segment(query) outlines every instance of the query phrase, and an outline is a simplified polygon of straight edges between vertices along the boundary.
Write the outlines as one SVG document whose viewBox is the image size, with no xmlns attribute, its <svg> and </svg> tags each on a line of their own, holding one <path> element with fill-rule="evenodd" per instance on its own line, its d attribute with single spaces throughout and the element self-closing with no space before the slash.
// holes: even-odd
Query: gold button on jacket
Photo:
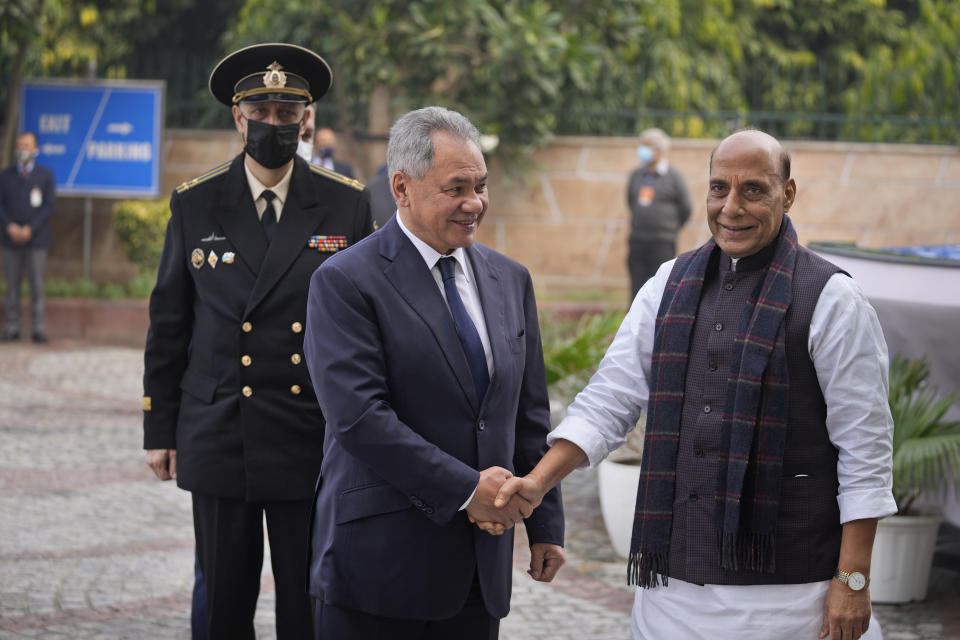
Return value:
<svg viewBox="0 0 960 640">
<path fill-rule="evenodd" d="M 241 326 L 243 332 L 248 333 L 253 330 L 252 329 L 252 324 L 248 321 L 244 322 Z"/>
<path fill-rule="evenodd" d="M 290 359 L 292 363 L 292 364 L 296 365 L 300 364 L 302 360 L 302 357 L 299 353 L 295 353 L 291 355 Z"/>
<path fill-rule="evenodd" d="M 299 322 L 296 322 L 292 323 L 291 328 L 293 332 L 299 334 L 302 330 L 303 328 L 301 323 Z"/>
<path fill-rule="evenodd" d="M 295 395 L 299 395 L 301 392 L 301 387 L 298 385 L 292 385 L 290 389 L 291 393 Z"/>
<path fill-rule="evenodd" d="M 241 363 L 245 366 L 250 366 L 252 363 L 252 358 L 248 355 L 243 355 L 241 358 Z"/>
<path fill-rule="evenodd" d="M 249 398 L 253 395 L 253 391 L 251 387 L 249 386 L 244 386 L 241 391 L 244 396 Z"/>
</svg>

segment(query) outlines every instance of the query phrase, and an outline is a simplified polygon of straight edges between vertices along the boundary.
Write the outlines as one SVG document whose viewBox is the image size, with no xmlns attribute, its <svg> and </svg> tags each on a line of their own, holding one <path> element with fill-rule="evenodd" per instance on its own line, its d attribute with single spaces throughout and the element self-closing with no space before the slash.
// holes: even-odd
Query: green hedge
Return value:
<svg viewBox="0 0 960 640">
<path fill-rule="evenodd" d="M 161 256 L 166 228 L 170 215 L 168 200 L 125 200 L 115 203 L 113 211 L 114 225 L 122 247 L 128 259 L 139 266 L 142 272 L 155 274 Z"/>
</svg>

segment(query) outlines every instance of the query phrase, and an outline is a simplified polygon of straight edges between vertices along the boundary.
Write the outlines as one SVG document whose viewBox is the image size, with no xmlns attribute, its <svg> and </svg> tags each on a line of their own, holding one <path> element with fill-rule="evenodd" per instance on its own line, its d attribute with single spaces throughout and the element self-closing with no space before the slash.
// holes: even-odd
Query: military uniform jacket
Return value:
<svg viewBox="0 0 960 640">
<path fill-rule="evenodd" d="M 288 195 L 272 240 L 269 244 L 260 225 L 243 166 L 242 155 L 177 188 L 171 197 L 171 212 L 156 285 L 149 302 L 150 322 L 145 351 L 144 398 L 144 448 L 177 450 L 177 481 L 180 488 L 214 496 L 255 501 L 310 499 L 320 467 L 325 426 L 302 355 L 307 295 L 311 273 L 329 256 L 372 232 L 368 197 L 361 184 L 295 157 Z"/>
</svg>

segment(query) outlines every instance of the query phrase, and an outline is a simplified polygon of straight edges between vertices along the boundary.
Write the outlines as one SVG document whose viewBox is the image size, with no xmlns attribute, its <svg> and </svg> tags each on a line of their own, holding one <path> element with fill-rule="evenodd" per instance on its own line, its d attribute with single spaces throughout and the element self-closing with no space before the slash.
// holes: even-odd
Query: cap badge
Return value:
<svg viewBox="0 0 960 640">
<path fill-rule="evenodd" d="M 216 253 L 212 250 L 211 250 L 207 259 L 207 262 L 210 264 L 211 268 L 215 268 L 218 261 L 218 257 Z"/>
<path fill-rule="evenodd" d="M 199 270 L 203 266 L 205 257 L 202 249 L 197 248 L 192 251 L 191 257 L 191 263 L 194 268 Z"/>
<path fill-rule="evenodd" d="M 280 69 L 284 68 L 275 60 L 272 64 L 267 67 L 268 71 L 263 78 L 264 86 L 270 88 L 278 88 L 286 86 L 287 78 L 285 73 Z"/>
</svg>

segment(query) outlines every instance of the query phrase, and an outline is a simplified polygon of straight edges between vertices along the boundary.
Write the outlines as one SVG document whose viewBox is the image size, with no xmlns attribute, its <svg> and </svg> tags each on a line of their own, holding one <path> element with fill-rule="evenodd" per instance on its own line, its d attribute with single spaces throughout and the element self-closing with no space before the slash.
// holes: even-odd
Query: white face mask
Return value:
<svg viewBox="0 0 960 640">
<path fill-rule="evenodd" d="M 301 139 L 298 143 L 297 154 L 302 158 L 308 162 L 310 162 L 312 157 L 312 145 L 309 143 Z"/>
</svg>

